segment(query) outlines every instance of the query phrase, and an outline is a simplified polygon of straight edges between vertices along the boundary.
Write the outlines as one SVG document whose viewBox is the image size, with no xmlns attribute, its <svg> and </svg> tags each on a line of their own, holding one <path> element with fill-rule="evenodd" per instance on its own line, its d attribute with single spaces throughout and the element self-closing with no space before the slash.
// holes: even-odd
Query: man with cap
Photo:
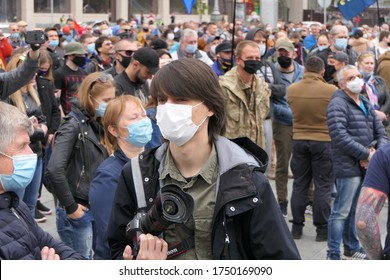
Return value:
<svg viewBox="0 0 390 280">
<path fill-rule="evenodd" d="M 232 62 L 232 42 L 230 41 L 225 41 L 221 43 L 215 48 L 216 56 L 216 58 L 213 65 L 212 64 L 212 68 L 217 75 L 218 76 L 224 75 L 227 72 L 233 67 Z"/>
<path fill-rule="evenodd" d="M 28 23 L 22 20 L 18 22 L 17 25 L 18 26 L 21 39 L 25 41 L 26 37 L 26 35 Z"/>
<path fill-rule="evenodd" d="M 287 218 L 288 193 L 287 189 L 289 165 L 292 149 L 292 124 L 293 118 L 291 109 L 287 102 L 287 89 L 290 85 L 299 81 L 302 79 L 304 72 L 304 67 L 300 65 L 294 60 L 296 56 L 294 44 L 286 38 L 281 38 L 276 41 L 276 52 L 277 62 L 273 65 L 279 74 L 285 87 L 284 95 L 280 96 L 272 95 L 271 100 L 274 109 L 273 114 L 272 129 L 273 127 L 273 137 L 275 145 L 277 161 L 276 159 L 275 183 L 277 194 L 277 198 L 283 215 Z"/>
<path fill-rule="evenodd" d="M 156 37 L 152 39 L 150 46 L 152 49 L 156 50 L 156 51 L 161 49 L 164 50 L 168 50 L 168 46 L 167 42 L 163 39 L 158 37 Z"/>
<path fill-rule="evenodd" d="M 210 36 L 206 41 L 206 45 L 204 50 L 206 51 L 209 58 L 213 61 L 215 61 L 217 57 L 216 52 L 216 48 L 222 41 L 220 36 Z"/>
<path fill-rule="evenodd" d="M 153 49 L 143 47 L 145 48 L 138 49 L 133 55 L 130 63 L 125 70 L 114 78 L 116 86 L 116 95 L 119 96 L 123 94 L 128 94 L 139 97 L 145 105 L 148 103 L 148 99 L 149 95 L 146 80 L 151 79 L 154 74 L 159 70 L 159 56 L 157 52 Z"/>
<path fill-rule="evenodd" d="M 60 101 L 62 110 L 65 115 L 69 113 L 71 109 L 71 101 L 74 95 L 87 74 L 82 68 L 85 65 L 87 53 L 79 42 L 70 42 L 65 46 L 64 50 L 65 64 L 54 71 L 53 76 L 54 76 L 55 86 L 58 91 L 57 93 L 57 97 L 60 96 Z"/>
<path fill-rule="evenodd" d="M 347 54 L 341 51 L 337 51 L 333 53 L 331 53 L 328 57 L 327 61 L 329 72 L 327 72 L 332 74 L 332 79 L 331 79 L 327 82 L 336 86 L 339 87 L 338 85 L 337 74 L 339 70 L 348 64 L 349 59 Z"/>
</svg>

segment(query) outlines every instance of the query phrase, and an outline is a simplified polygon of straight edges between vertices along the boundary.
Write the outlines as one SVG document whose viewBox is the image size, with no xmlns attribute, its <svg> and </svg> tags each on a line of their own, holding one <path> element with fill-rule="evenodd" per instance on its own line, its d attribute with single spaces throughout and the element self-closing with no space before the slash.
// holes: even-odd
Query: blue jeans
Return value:
<svg viewBox="0 0 390 280">
<path fill-rule="evenodd" d="M 32 180 L 29 185 L 25 188 L 23 198 L 23 200 L 29 208 L 33 217 L 35 217 L 35 210 L 36 204 L 38 197 L 39 190 L 42 183 L 42 157 L 38 157 L 37 162 L 36 168 L 33 179 Z"/>
<path fill-rule="evenodd" d="M 328 257 L 330 256 L 338 258 L 340 257 L 340 248 L 341 240 L 343 240 L 344 247 L 344 251 L 354 252 L 355 251 L 360 251 L 360 245 L 357 236 L 355 222 L 355 212 L 358 199 L 362 185 L 362 177 L 352 177 L 350 178 L 340 178 L 336 179 L 336 184 L 337 194 L 329 220 L 328 227 Z"/>
<path fill-rule="evenodd" d="M 57 216 L 56 217 L 57 231 L 62 241 L 67 245 L 88 259 L 92 259 L 93 253 L 92 247 L 93 243 L 93 216 L 92 211 L 88 209 L 83 216 L 79 219 L 69 219 L 65 210 L 61 207 L 57 207 L 56 212 Z"/>
</svg>

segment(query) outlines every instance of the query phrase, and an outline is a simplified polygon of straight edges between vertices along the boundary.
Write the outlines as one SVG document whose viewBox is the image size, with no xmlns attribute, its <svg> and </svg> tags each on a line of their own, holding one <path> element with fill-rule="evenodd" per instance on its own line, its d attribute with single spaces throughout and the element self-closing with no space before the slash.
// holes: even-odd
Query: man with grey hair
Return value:
<svg viewBox="0 0 390 280">
<path fill-rule="evenodd" d="M 198 37 L 197 32 L 191 29 L 188 28 L 183 30 L 182 35 L 180 41 L 179 49 L 171 54 L 173 60 L 175 60 L 183 58 L 194 58 L 202 61 L 211 67 L 213 65 L 213 61 L 208 57 L 207 53 L 198 49 Z"/>
<path fill-rule="evenodd" d="M 354 65 L 357 59 L 358 55 L 352 48 L 348 43 L 349 39 L 349 32 L 347 27 L 343 25 L 334 25 L 329 33 L 329 39 L 330 47 L 318 53 L 318 56 L 324 61 L 325 65 L 325 73 L 324 77 L 327 82 L 333 79 L 332 75 L 333 75 L 335 71 L 333 66 L 328 65 L 328 57 L 333 53 L 337 51 L 342 51 L 348 55 L 348 65 Z"/>
<path fill-rule="evenodd" d="M 387 143 L 387 134 L 369 101 L 361 93 L 363 82 L 360 73 L 356 66 L 348 65 L 339 70 L 337 77 L 340 88 L 332 97 L 327 110 L 327 120 L 331 142 L 331 151 L 333 166 L 333 170 L 336 181 L 337 194 L 328 223 L 328 246 L 327 259 L 340 259 L 340 250 L 341 240 L 344 244 L 344 259 L 368 259 L 357 238 L 355 222 L 355 213 L 357 201 L 368 164 L 375 152 Z"/>
<path fill-rule="evenodd" d="M 33 132 L 32 123 L 25 114 L 21 112 L 14 106 L 0 102 L 0 212 L 0 259 L 5 260 L 16 260 L 23 259 L 27 260 L 72 259 L 83 259 L 83 257 L 61 242 L 56 240 L 48 233 L 42 230 L 34 220 L 27 205 L 16 195 L 15 191 L 25 188 L 31 181 L 35 171 L 37 159 L 37 155 L 33 153 L 29 146 L 30 140 L 29 135 Z"/>
</svg>

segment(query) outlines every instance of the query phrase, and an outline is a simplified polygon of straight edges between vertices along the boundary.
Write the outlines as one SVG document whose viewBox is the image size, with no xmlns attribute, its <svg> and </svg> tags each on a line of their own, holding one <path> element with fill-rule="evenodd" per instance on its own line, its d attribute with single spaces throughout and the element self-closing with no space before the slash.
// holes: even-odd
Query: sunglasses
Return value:
<svg viewBox="0 0 390 280">
<path fill-rule="evenodd" d="M 132 31 L 130 30 L 132 29 L 123 29 L 123 31 L 128 32 Z"/>
<path fill-rule="evenodd" d="M 122 51 L 126 54 L 125 55 L 129 57 L 133 55 L 135 51 L 131 50 L 118 50 L 116 51 L 117 53 Z"/>
<path fill-rule="evenodd" d="M 91 83 L 90 90 L 92 90 L 92 89 L 98 80 L 101 83 L 106 83 L 110 81 L 113 81 L 113 76 L 110 74 L 103 73 L 100 75 Z"/>
</svg>

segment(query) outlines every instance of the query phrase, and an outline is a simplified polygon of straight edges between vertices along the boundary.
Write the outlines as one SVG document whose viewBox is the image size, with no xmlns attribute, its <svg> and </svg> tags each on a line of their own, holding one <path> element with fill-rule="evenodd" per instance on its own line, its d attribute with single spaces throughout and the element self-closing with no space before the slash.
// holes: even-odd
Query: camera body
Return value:
<svg viewBox="0 0 390 280">
<path fill-rule="evenodd" d="M 31 44 L 39 44 L 41 45 L 45 43 L 46 39 L 44 31 L 38 30 L 34 30 L 36 31 L 27 31 L 26 34 L 26 43 Z"/>
<path fill-rule="evenodd" d="M 194 201 L 191 195 L 187 194 L 179 187 L 175 185 L 167 185 L 160 189 L 153 205 L 148 212 L 138 212 L 132 220 L 127 224 L 126 231 L 126 235 L 130 241 L 133 251 L 134 256 L 138 255 L 139 245 L 138 237 L 142 233 L 149 233 L 155 236 L 157 236 L 164 232 L 169 225 L 176 223 L 184 223 L 192 215 L 194 208 Z"/>
</svg>

